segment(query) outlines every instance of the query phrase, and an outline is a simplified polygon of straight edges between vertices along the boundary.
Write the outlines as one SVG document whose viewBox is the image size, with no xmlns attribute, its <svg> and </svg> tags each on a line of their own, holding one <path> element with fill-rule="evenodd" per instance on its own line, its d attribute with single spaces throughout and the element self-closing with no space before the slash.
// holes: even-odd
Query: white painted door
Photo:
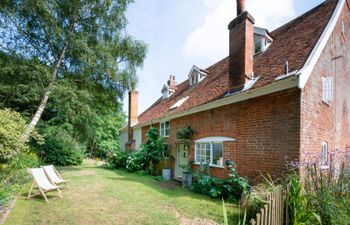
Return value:
<svg viewBox="0 0 350 225">
<path fill-rule="evenodd" d="M 182 176 L 183 169 L 182 166 L 183 165 L 188 163 L 188 152 L 185 145 L 183 144 L 178 144 L 177 147 L 176 152 L 176 156 L 175 173 L 175 178 L 181 178 Z"/>
</svg>

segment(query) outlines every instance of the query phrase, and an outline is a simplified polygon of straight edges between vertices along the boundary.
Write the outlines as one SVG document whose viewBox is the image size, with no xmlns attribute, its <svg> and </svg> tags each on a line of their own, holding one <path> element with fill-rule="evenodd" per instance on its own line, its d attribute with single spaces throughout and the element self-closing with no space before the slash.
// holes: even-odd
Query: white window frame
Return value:
<svg viewBox="0 0 350 225">
<path fill-rule="evenodd" d="M 203 80 L 206 76 L 207 74 L 203 71 L 201 71 L 198 67 L 194 65 L 191 69 L 189 75 L 188 73 L 188 78 L 190 86 L 193 86 L 197 84 Z"/>
<path fill-rule="evenodd" d="M 334 93 L 334 78 L 332 77 L 322 77 L 322 101 L 328 104 L 330 104 L 332 102 Z"/>
<path fill-rule="evenodd" d="M 195 164 L 199 165 L 203 162 L 199 162 L 197 161 L 197 157 L 198 145 L 201 144 L 209 144 L 210 148 L 209 166 L 212 167 L 220 168 L 224 168 L 224 144 L 223 142 L 219 142 L 213 141 L 211 142 L 195 142 Z M 213 164 L 213 146 L 214 142 L 216 144 L 221 144 L 222 146 L 222 165 L 219 165 Z"/>
<path fill-rule="evenodd" d="M 209 165 L 210 167 L 223 168 L 225 167 L 225 157 L 224 142 L 230 142 L 235 141 L 235 139 L 227 137 L 222 137 L 216 136 L 218 137 L 207 137 L 196 140 L 195 141 L 195 148 L 194 157 L 195 164 L 199 165 L 202 163 L 197 161 L 197 152 L 198 148 L 197 144 L 205 143 L 209 143 L 210 145 L 210 160 Z M 213 158 L 213 145 L 214 143 L 218 143 L 222 144 L 222 165 L 216 165 L 212 164 Z"/>
<path fill-rule="evenodd" d="M 169 137 L 170 135 L 170 121 L 163 121 L 165 122 L 160 122 L 160 123 L 159 127 L 160 125 L 159 133 L 160 131 L 160 136 L 165 137 Z M 166 126 L 168 123 L 168 129 Z"/>
<path fill-rule="evenodd" d="M 321 169 L 325 169 L 329 168 L 328 153 L 328 143 L 326 142 L 322 142 L 321 155 Z"/>
</svg>

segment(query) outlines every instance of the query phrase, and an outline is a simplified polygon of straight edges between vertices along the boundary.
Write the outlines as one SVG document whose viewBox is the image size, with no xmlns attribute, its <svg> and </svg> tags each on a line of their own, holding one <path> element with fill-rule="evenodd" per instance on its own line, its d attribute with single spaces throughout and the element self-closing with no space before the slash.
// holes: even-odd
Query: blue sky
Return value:
<svg viewBox="0 0 350 225">
<path fill-rule="evenodd" d="M 139 82 L 137 88 L 139 92 L 139 115 L 161 96 L 160 90 L 169 77 L 169 75 L 175 75 L 178 83 L 186 79 L 193 64 L 201 68 L 205 68 L 213 64 L 228 55 L 228 34 L 227 25 L 236 15 L 236 7 L 235 0 L 136 0 L 129 7 L 127 15 L 129 21 L 128 32 L 136 38 L 142 40 L 148 44 L 148 51 L 143 68 L 138 71 Z M 252 14 L 256 21 L 255 25 L 269 29 L 271 31 L 321 3 L 324 0 L 247 0 L 247 9 Z M 124 111 L 127 112 L 127 98 L 124 99 Z"/>
</svg>

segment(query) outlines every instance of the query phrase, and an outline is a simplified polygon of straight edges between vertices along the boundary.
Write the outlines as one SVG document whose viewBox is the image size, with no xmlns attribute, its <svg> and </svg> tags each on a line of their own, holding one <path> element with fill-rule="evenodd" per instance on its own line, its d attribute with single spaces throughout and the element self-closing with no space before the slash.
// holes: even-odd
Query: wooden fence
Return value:
<svg viewBox="0 0 350 225">
<path fill-rule="evenodd" d="M 285 220 L 287 225 L 288 223 L 288 212 L 287 207 L 285 207 L 286 203 L 288 202 L 287 195 L 284 197 L 287 192 L 283 190 L 282 186 L 277 186 L 274 190 L 274 191 L 267 194 L 266 201 L 267 202 L 262 208 L 260 213 L 257 213 L 256 218 L 250 221 L 251 225 L 283 225 Z"/>
</svg>

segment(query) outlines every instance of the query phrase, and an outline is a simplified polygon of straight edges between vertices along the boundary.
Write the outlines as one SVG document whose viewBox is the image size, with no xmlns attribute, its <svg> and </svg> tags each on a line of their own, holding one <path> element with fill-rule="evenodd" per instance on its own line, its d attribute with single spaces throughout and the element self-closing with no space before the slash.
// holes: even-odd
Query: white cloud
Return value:
<svg viewBox="0 0 350 225">
<path fill-rule="evenodd" d="M 228 55 L 228 33 L 227 24 L 235 17 L 236 9 L 236 3 L 232 0 L 202 0 L 208 11 L 205 18 L 203 25 L 195 30 L 189 35 L 183 48 L 186 57 L 191 58 L 195 61 L 199 61 L 207 64 L 212 63 Z M 270 30 L 275 28 L 291 19 L 295 16 L 294 3 L 295 0 L 252 0 L 247 2 L 247 9 L 252 14 L 257 24 L 254 25 L 266 28 Z"/>
</svg>

